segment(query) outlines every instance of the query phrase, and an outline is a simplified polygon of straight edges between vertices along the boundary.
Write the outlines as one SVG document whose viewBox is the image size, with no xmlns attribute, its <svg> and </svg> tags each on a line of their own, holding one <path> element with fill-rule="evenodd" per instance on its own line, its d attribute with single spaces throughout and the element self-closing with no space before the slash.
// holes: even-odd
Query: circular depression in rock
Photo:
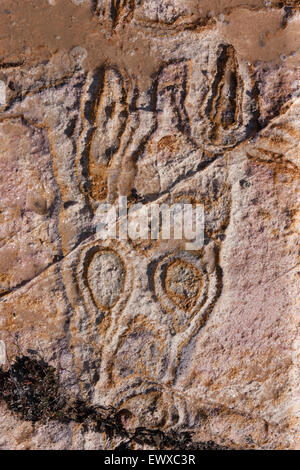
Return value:
<svg viewBox="0 0 300 470">
<path fill-rule="evenodd" d="M 125 267 L 120 257 L 114 251 L 100 251 L 95 253 L 90 261 L 87 272 L 87 283 L 94 301 L 98 308 L 109 309 L 113 307 L 118 301 L 123 291 L 125 279 Z"/>
<path fill-rule="evenodd" d="M 165 277 L 165 289 L 168 296 L 172 299 L 174 303 L 184 310 L 189 310 L 194 307 L 202 289 L 203 281 L 201 272 L 191 264 L 185 261 L 177 259 L 169 264 L 166 268 Z"/>
</svg>

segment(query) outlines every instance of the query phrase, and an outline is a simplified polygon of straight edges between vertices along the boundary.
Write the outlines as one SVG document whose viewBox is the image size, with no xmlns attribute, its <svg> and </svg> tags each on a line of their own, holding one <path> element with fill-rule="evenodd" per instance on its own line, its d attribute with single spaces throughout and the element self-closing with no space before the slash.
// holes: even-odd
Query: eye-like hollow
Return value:
<svg viewBox="0 0 300 470">
<path fill-rule="evenodd" d="M 187 312 L 196 305 L 199 294 L 200 295 L 203 284 L 203 278 L 201 272 L 191 264 L 179 259 L 174 261 L 173 261 L 166 267 L 164 284 L 166 292 L 170 298 L 174 301 L 174 303 Z"/>
<path fill-rule="evenodd" d="M 82 114 L 84 118 L 84 126 L 78 142 L 77 167 L 78 177 L 81 184 L 81 190 L 89 199 L 91 206 L 95 209 L 98 203 L 107 199 L 109 192 L 109 177 L 112 172 L 112 167 L 120 149 L 121 140 L 127 126 L 128 118 L 127 94 L 125 81 L 120 71 L 115 67 L 104 65 L 89 74 L 86 85 L 86 90 L 82 99 Z"/>
</svg>

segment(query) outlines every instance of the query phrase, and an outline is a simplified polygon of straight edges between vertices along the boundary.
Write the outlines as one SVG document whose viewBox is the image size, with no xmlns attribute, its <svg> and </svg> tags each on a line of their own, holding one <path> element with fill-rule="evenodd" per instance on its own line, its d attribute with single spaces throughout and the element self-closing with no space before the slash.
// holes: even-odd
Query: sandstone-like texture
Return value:
<svg viewBox="0 0 300 470">
<path fill-rule="evenodd" d="M 298 1 L 228 0 L 90 0 L 1 0 L 0 11 L 0 374 L 12 373 L 16 357 L 28 356 L 56 370 L 62 396 L 91 408 L 112 409 L 121 432 L 109 432 L 76 415 L 79 405 L 63 405 L 70 411 L 67 421 L 43 407 L 35 416 L 29 408 L 38 405 L 21 394 L 32 378 L 18 375 L 19 384 L 13 397 L 14 379 L 0 382 L 0 449 L 114 449 L 134 435 L 138 426 L 163 436 L 189 434 L 193 442 L 236 449 L 299 449 L 300 414 L 299 335 L 299 256 L 300 58 L 300 9 Z M 140 211 L 155 204 L 188 203 L 205 207 L 204 247 L 187 251 L 186 240 L 172 239 L 100 238 L 98 227 L 103 221 L 99 209 L 104 202 L 117 207 L 120 196 L 127 196 L 128 208 L 139 202 Z M 131 440 L 132 449 L 155 448 L 152 442 Z M 13 405 L 20 398 L 20 409 Z"/>
</svg>

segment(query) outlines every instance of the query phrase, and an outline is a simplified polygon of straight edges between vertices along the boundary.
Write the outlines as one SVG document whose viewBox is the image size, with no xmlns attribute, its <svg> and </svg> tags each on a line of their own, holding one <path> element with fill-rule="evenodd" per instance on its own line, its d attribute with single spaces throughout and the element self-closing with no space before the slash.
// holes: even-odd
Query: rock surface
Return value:
<svg viewBox="0 0 300 470">
<path fill-rule="evenodd" d="M 0 7 L 0 162 L 0 361 L 6 371 L 18 355 L 37 354 L 58 370 L 62 389 L 91 406 L 112 407 L 121 413 L 124 428 L 133 432 L 139 426 L 166 432 L 190 432 L 194 442 L 210 442 L 230 448 L 249 449 L 299 449 L 299 310 L 296 306 L 300 275 L 298 254 L 299 224 L 300 82 L 300 13 L 298 1 L 228 0 L 145 1 L 31 0 L 26 2 L 3 0 Z M 133 237 L 101 240 L 97 228 L 100 222 L 99 209 L 104 201 L 117 208 L 119 196 L 128 197 L 128 206 L 179 203 L 203 204 L 205 220 L 203 248 L 186 251 L 186 240 L 140 240 Z M 1 400 L 0 449 L 113 449 L 122 442 L 122 436 L 96 431 L 84 423 L 23 420 Z"/>
</svg>

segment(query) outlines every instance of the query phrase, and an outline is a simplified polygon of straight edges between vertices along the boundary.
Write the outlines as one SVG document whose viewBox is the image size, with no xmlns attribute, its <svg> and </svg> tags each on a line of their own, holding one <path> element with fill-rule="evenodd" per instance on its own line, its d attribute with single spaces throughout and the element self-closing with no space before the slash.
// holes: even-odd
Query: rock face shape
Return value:
<svg viewBox="0 0 300 470">
<path fill-rule="evenodd" d="M 225 1 L 100 0 L 96 1 L 47 0 L 31 1 L 21 14 L 14 1 L 4 0 L 0 8 L 4 34 L 0 41 L 0 220 L 0 325 L 1 361 L 7 369 L 16 355 L 36 353 L 60 371 L 61 386 L 72 396 L 94 406 L 112 406 L 122 414 L 125 428 L 133 432 L 139 425 L 151 430 L 190 432 L 194 442 L 212 442 L 225 447 L 247 449 L 299 449 L 299 349 L 297 295 L 299 288 L 298 239 L 299 221 L 300 77 L 299 71 L 300 13 L 297 2 Z M 98 235 L 103 202 L 118 209 L 120 197 L 127 197 L 127 210 L 139 203 L 139 211 L 157 204 L 187 204 L 204 206 L 204 245 L 194 250 L 186 250 L 186 239 L 157 237 L 141 240 L 132 234 L 120 239 Z M 122 441 L 122 436 L 100 433 L 79 423 L 39 422 L 23 421 L 1 400 L 0 449 L 115 449 Z M 245 34 L 241 42 L 239 25 Z"/>
</svg>

